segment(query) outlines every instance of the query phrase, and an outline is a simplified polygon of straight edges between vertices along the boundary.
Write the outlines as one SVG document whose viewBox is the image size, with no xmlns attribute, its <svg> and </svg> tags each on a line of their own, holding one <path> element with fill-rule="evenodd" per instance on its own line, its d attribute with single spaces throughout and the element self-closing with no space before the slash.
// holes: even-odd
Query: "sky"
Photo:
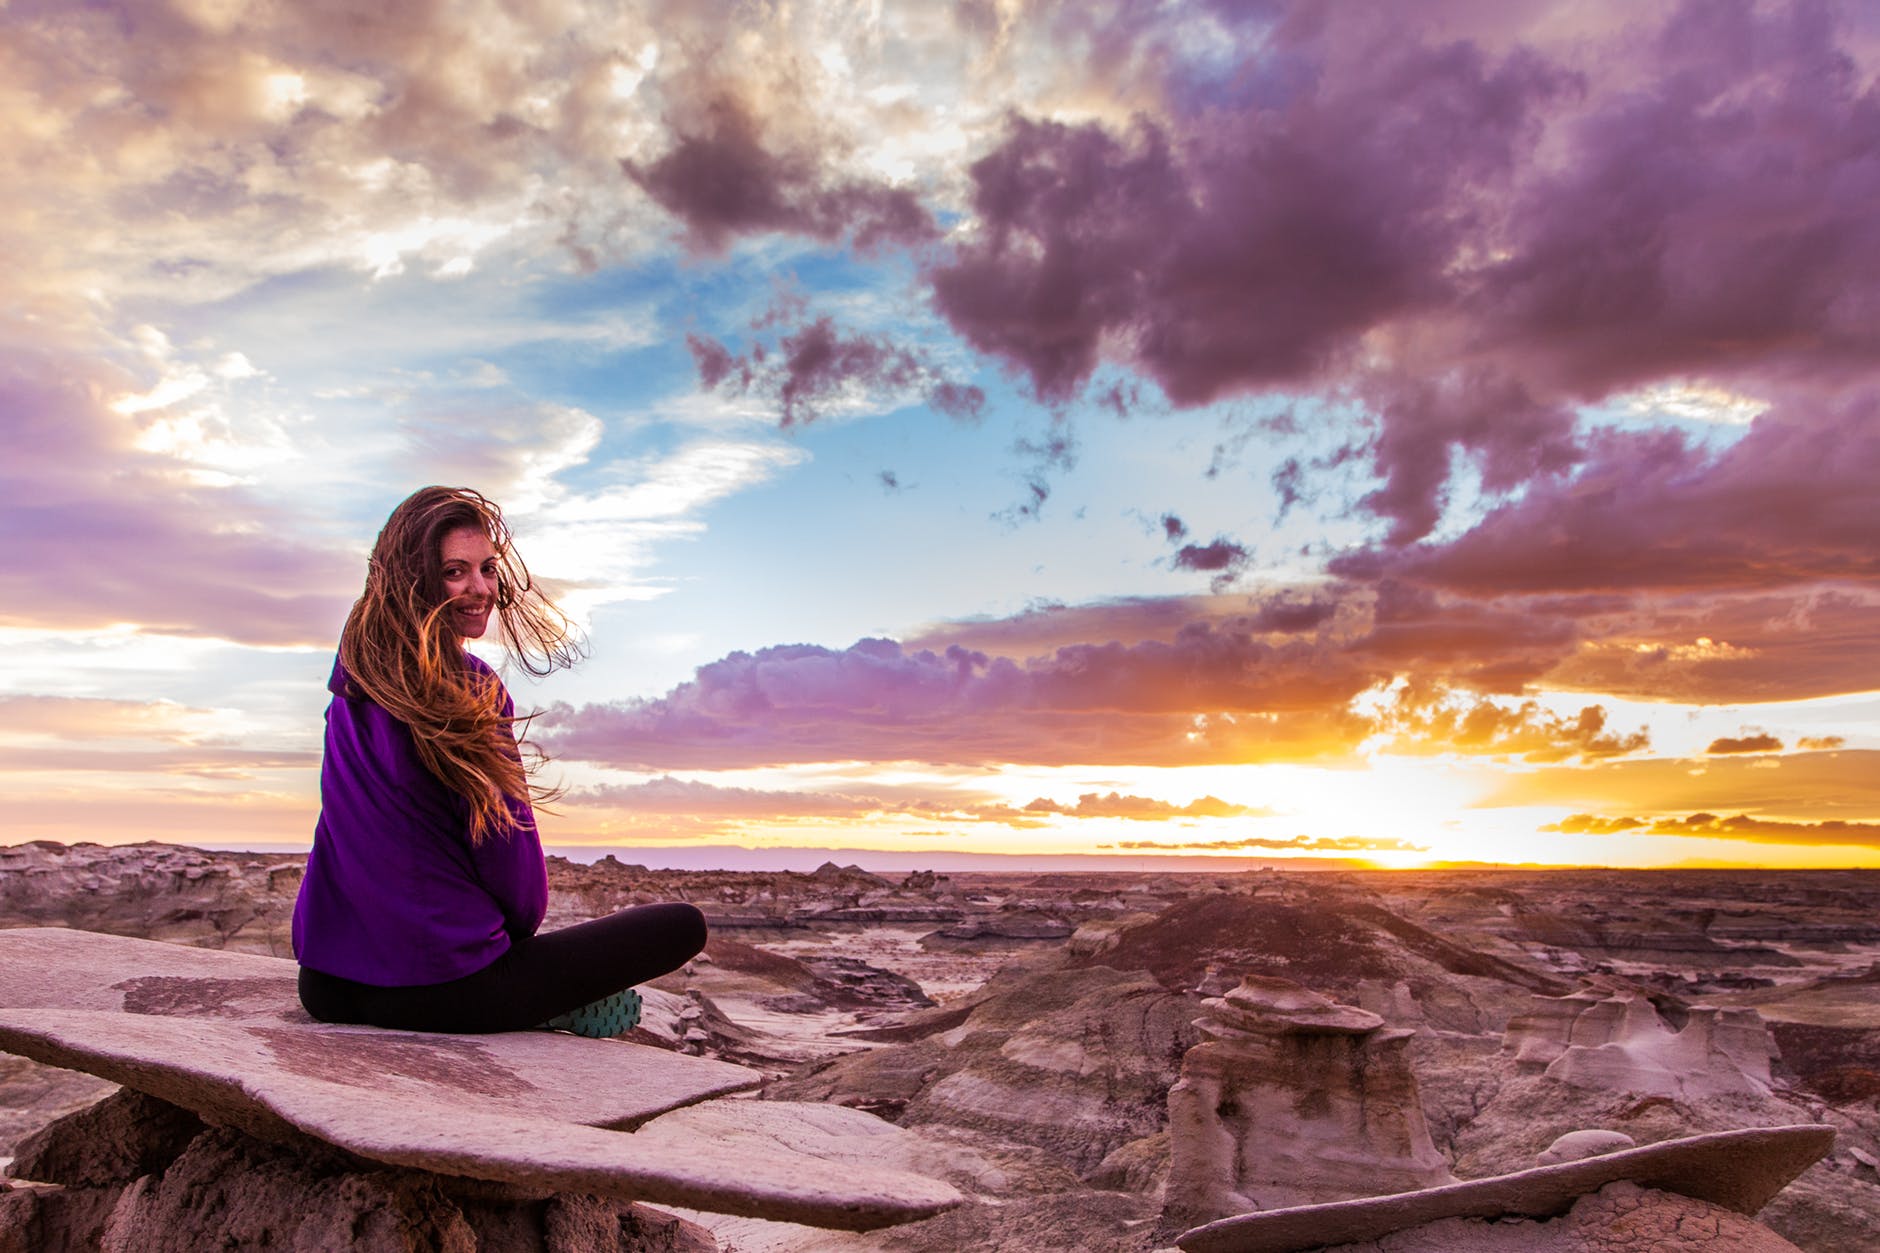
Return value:
<svg viewBox="0 0 1880 1253">
<path fill-rule="evenodd" d="M 1614 0 L 953 0 L 0 1 L 0 838 L 307 846 L 316 818 L 325 686 L 338 633 L 385 515 L 419 485 L 471 485 L 503 505 L 523 559 L 580 624 L 588 657 L 571 673 L 507 678 L 564 795 L 540 817 L 549 846 L 728 858 L 802 848 L 895 858 L 1070 855 L 1658 866 L 1880 866 L 1880 11 L 1867 3 Z"/>
</svg>

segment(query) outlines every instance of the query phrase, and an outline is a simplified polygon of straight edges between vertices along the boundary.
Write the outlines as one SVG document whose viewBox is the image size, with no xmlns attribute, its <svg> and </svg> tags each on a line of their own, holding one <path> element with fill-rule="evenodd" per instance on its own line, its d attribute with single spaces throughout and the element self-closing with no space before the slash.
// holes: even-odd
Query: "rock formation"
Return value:
<svg viewBox="0 0 1880 1253">
<path fill-rule="evenodd" d="M 1412 1032 L 1387 1028 L 1376 1014 L 1336 1003 L 1287 980 L 1248 976 L 1228 995 L 1203 1002 L 1209 1014 L 1195 1023 L 1206 1039 L 1188 1051 L 1168 1099 L 1172 1155 L 1165 1205 L 1170 1221 L 1188 1223 L 1244 1212 L 1424 1188 L 1451 1181 L 1446 1165 L 1430 1139 L 1404 1048 Z"/>
<path fill-rule="evenodd" d="M 778 1119 L 813 1111 L 855 1121 L 851 1128 L 766 1121 L 751 1100 L 725 1097 L 659 1115 L 630 1137 L 652 1147 L 661 1128 L 762 1158 L 779 1142 L 950 1183 L 968 1195 L 954 1210 L 877 1234 L 847 1233 L 686 1209 L 728 1247 L 783 1253 L 953 1253 L 957 1248 L 1141 1253 L 1159 1220 L 1172 1155 L 1167 1096 L 1193 1043 L 1201 996 L 1225 996 L 1246 972 L 1290 978 L 1417 1034 L 1404 1046 L 1435 1145 L 1464 1177 L 1519 1173 L 1598 1127 L 1646 1144 L 1741 1128 L 1824 1122 L 1839 1130 L 1836 1151 L 1785 1188 L 1757 1218 L 1809 1253 L 1872 1253 L 1880 1175 L 1880 881 L 1870 872 L 1577 872 L 1477 871 L 1273 873 L 974 872 L 883 877 L 835 864 L 819 873 L 666 869 L 550 858 L 552 926 L 643 901 L 680 899 L 699 904 L 738 953 L 709 954 L 645 990 L 645 1016 L 629 1041 L 761 1069 Z M 37 843 L 0 849 L 0 920 L 176 939 L 220 952 L 166 971 L 105 980 L 50 962 L 37 1007 L 209 1022 L 204 1039 L 293 1003 L 277 964 L 250 967 L 236 954 L 283 954 L 299 856 L 202 851 L 158 844 L 110 847 Z M 1774 1088 L 1700 1097 L 1572 1085 L 1503 1045 L 1507 1025 L 1591 979 L 1606 997 L 1644 993 L 1658 1010 L 1657 1034 L 1688 1026 L 1691 1005 L 1758 1009 L 1781 1050 L 1768 1068 Z M 0 1055 L 0 1157 L 36 1129 L 115 1090 L 103 1078 Z M 1597 1213 L 1647 1231 L 1665 1215 L 1745 1233 L 1697 1201 L 1650 1189 L 1620 1215 L 1592 1193 L 1575 1200 L 1589 1241 Z M 517 1247 L 538 1248 L 550 1202 L 470 1196 L 458 1185 L 442 1194 L 476 1233 L 503 1206 L 535 1205 L 534 1218 L 502 1218 Z M 361 1159 L 326 1177 L 358 1197 L 375 1196 L 396 1167 Z M 0 1205 L 49 1215 L 83 1189 L 18 1185 Z M 1493 1222 L 1545 1249 L 1569 1228 L 1565 1216 Z M 455 1224 L 443 1208 L 401 1211 L 389 1200 L 373 1211 L 435 1234 Z M 1459 1251 L 1492 1229 L 1482 1219 L 1439 1219 Z M 261 1140 L 216 1161 L 285 1170 Z M 565 1186 L 554 1208 L 566 1228 L 581 1192 Z M 503 1065 L 526 1080 L 539 1060 Z M 934 934 L 963 923 L 973 939 Z M 1555 1044 L 1586 1046 L 1568 1027 Z"/>
<path fill-rule="evenodd" d="M 1343 1253 L 1535 1253 L 1618 1253 L 1640 1248 L 1753 1253 L 1794 1248 L 1764 1227 L 1748 1222 L 1788 1183 L 1832 1148 L 1834 1129 L 1811 1125 L 1745 1130 L 1693 1137 L 1419 1191 L 1240 1215 L 1186 1231 L 1176 1241 L 1186 1253 L 1288 1253 L 1337 1248 Z M 1564 1212 L 1569 1217 L 1557 1223 L 1509 1224 L 1509 1218 L 1549 1219 Z"/>
<path fill-rule="evenodd" d="M 48 1172 L 86 1180 L 121 1192 L 87 1201 L 9 1198 L 7 1213 L 21 1241 L 56 1218 L 66 1232 L 99 1218 L 100 1206 L 127 1232 L 174 1227 L 169 1171 L 193 1181 L 242 1169 L 270 1197 L 291 1197 L 304 1186 L 311 1207 L 334 1188 L 350 1196 L 389 1168 L 401 1172 L 389 1188 L 419 1208 L 389 1201 L 392 1227 L 436 1226 L 432 1247 L 471 1247 L 450 1213 L 422 1198 L 463 1192 L 500 1201 L 597 1198 L 608 1204 L 644 1200 L 851 1230 L 923 1218 L 959 1202 L 951 1187 L 894 1165 L 904 1132 L 860 1112 L 741 1101 L 736 1112 L 717 1113 L 719 1098 L 757 1086 L 760 1077 L 744 1068 L 646 1046 L 536 1031 L 483 1036 L 426 1035 L 314 1024 L 293 1000 L 293 963 L 58 929 L 0 930 L 0 1048 L 52 1064 L 83 1069 L 155 1099 L 137 1117 L 163 1130 L 159 1149 L 111 1164 L 83 1163 L 70 1145 L 21 1155 L 16 1178 L 49 1161 Z M 291 1186 L 274 1187 L 282 1166 L 269 1144 L 327 1163 Z M 178 1154 L 178 1119 L 201 1119 L 221 1139 L 190 1138 Z M 245 1212 L 230 1210 L 217 1241 L 248 1241 Z M 254 1228 L 321 1243 L 277 1215 L 277 1225 Z M 69 1116 L 78 1130 L 115 1116 L 94 1110 Z M 204 1205 L 201 1182 L 184 1182 L 173 1195 Z M 159 1248 L 124 1235 L 124 1248 Z M 218 1166 L 191 1156 L 198 1145 Z"/>
<path fill-rule="evenodd" d="M 315 1140 L 282 1145 L 206 1124 L 189 1112 L 127 1089 L 44 1129 L 22 1145 L 12 1171 L 36 1182 L 0 1193 L 0 1249 L 94 1248 L 106 1253 L 189 1253 L 208 1248 L 350 1249 L 360 1253 L 404 1253 L 416 1247 L 472 1253 L 479 1248 L 532 1248 L 558 1253 L 715 1253 L 718 1243 L 700 1227 L 649 1207 L 593 1196 L 551 1195 L 362 1160 Z"/>
<path fill-rule="evenodd" d="M 1548 1148 L 1536 1155 L 1535 1164 L 1541 1166 L 1560 1164 L 1636 1147 L 1636 1141 L 1625 1133 L 1601 1129 L 1587 1129 L 1565 1133 L 1555 1139 Z"/>
<path fill-rule="evenodd" d="M 1574 1086 L 1684 1099 L 1699 1099 L 1730 1095 L 1764 1096 L 1771 1092 L 1770 1064 L 1776 1047 L 1755 1010 L 1692 1007 L 1682 1028 L 1669 1027 L 1649 999 L 1636 993 L 1610 993 L 1589 989 L 1565 997 L 1537 999 L 1535 1009 L 1510 1021 L 1504 1043 L 1522 1073 L 1541 1073 Z"/>
<path fill-rule="evenodd" d="M 932 1009 L 910 1021 L 896 1044 L 806 1068 L 769 1092 L 789 1099 L 827 1101 L 871 1109 L 909 1126 L 931 1124 L 970 1135 L 978 1142 L 1040 1149 L 1059 1170 L 1083 1175 L 1095 1170 L 1114 1150 L 1165 1130 L 1165 1096 L 1183 1051 L 1193 1040 L 1192 1005 L 1143 977 L 1100 968 L 1080 971 L 1007 969 L 969 1004 Z"/>
<path fill-rule="evenodd" d="M 290 956 L 289 921 L 303 870 L 304 854 L 220 853 L 157 843 L 112 847 L 83 843 L 66 846 L 49 840 L 0 848 L 0 913 L 12 926 L 48 924 L 253 953 Z"/>
</svg>

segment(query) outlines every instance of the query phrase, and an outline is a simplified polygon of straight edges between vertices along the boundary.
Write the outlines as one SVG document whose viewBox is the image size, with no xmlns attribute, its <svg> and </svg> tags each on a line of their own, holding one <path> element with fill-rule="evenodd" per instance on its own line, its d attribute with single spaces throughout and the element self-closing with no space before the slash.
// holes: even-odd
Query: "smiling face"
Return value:
<svg viewBox="0 0 1880 1253">
<path fill-rule="evenodd" d="M 479 528 L 466 526 L 447 531 L 442 540 L 440 553 L 444 594 L 450 603 L 444 619 L 460 638 L 482 638 L 487 628 L 490 615 L 497 603 L 499 563 L 489 537 Z"/>
</svg>

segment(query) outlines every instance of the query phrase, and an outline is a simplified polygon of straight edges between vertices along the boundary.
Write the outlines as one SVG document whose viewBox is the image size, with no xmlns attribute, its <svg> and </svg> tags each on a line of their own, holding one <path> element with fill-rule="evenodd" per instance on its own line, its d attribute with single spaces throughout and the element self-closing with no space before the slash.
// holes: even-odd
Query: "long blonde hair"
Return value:
<svg viewBox="0 0 1880 1253">
<path fill-rule="evenodd" d="M 566 617 L 532 581 L 497 505 L 472 489 L 426 486 L 411 494 L 391 513 L 372 550 L 364 591 L 349 612 L 338 651 L 351 688 L 408 725 L 420 760 L 438 779 L 469 802 L 469 839 L 478 844 L 493 830 L 507 834 L 516 821 L 506 800 L 528 803 L 553 799 L 553 791 L 531 786 L 528 773 L 542 758 L 519 732 L 529 720 L 504 715 L 502 686 L 495 678 L 468 665 L 456 633 L 449 627 L 442 569 L 442 542 L 451 531 L 472 527 L 487 536 L 498 561 L 496 607 L 500 639 L 514 660 L 536 677 L 573 664 L 581 654 Z M 523 761 L 522 748 L 531 748 L 531 766 Z"/>
</svg>

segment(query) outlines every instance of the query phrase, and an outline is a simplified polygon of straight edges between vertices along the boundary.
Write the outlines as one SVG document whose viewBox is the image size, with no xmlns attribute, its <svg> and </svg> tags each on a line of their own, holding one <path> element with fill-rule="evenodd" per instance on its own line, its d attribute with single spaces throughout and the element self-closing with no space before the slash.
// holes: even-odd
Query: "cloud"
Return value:
<svg viewBox="0 0 1880 1253">
<path fill-rule="evenodd" d="M 1634 595 L 1576 612 L 1569 601 L 1559 612 L 1573 614 L 1580 647 L 1550 672 L 1548 682 L 1571 689 L 1647 699 L 1711 704 L 1804 699 L 1880 688 L 1880 658 L 1872 646 L 1872 617 L 1880 608 L 1880 591 L 1863 591 L 1830 584 L 1825 588 L 1803 587 L 1776 594 L 1649 596 Z"/>
<path fill-rule="evenodd" d="M 1193 842 L 1121 841 L 1100 846 L 1107 849 L 1169 851 L 1234 851 L 1273 850 L 1303 852 L 1360 852 L 1393 851 L 1425 852 L 1428 847 L 1392 837 L 1314 837 L 1299 835 L 1287 839 L 1255 837 Z"/>
<path fill-rule="evenodd" d="M 1710 743 L 1704 752 L 1710 755 L 1778 752 L 1784 747 L 1779 737 L 1765 733 L 1755 733 L 1737 737 L 1720 737 Z"/>
<path fill-rule="evenodd" d="M 1389 576 L 1472 595 L 1609 591 L 1755 591 L 1827 580 L 1880 582 L 1880 560 L 1871 541 L 1871 484 L 1880 478 L 1880 394 L 1865 388 L 1832 398 L 1793 394 L 1754 420 L 1744 437 L 1717 454 L 1673 430 L 1606 430 L 1589 437 L 1579 471 L 1535 483 L 1518 499 L 1499 506 L 1458 538 L 1385 557 L 1374 551 L 1335 559 L 1329 568 L 1349 578 Z"/>
<path fill-rule="evenodd" d="M 1518 381 L 1488 370 L 1472 369 L 1428 378 L 1371 378 L 1365 388 L 1379 421 L 1379 432 L 1371 448 L 1375 468 L 1385 482 L 1362 500 L 1365 507 L 1393 522 L 1385 543 L 1398 546 L 1427 536 L 1441 521 L 1456 453 L 1473 456 L 1479 468 L 1482 487 L 1491 492 L 1506 492 L 1539 477 L 1558 477 L 1578 462 L 1583 455 L 1576 441 L 1576 418 L 1567 406 L 1535 400 Z"/>
<path fill-rule="evenodd" d="M 1468 302 L 1477 341 L 1486 352 L 1518 355 L 1573 390 L 1594 394 L 1628 382 L 1677 374 L 1736 375 L 1777 363 L 1832 374 L 1865 371 L 1877 345 L 1874 319 L 1880 269 L 1880 226 L 1866 207 L 1880 191 L 1880 172 L 1871 161 L 1872 80 L 1830 6 L 1683 5 L 1623 57 L 1651 77 L 1593 95 L 1559 128 L 1552 160 L 1535 168 L 1509 203 L 1498 256 L 1476 272 Z"/>
<path fill-rule="evenodd" d="M 88 746 L 49 748 L 9 747 L 0 757 L 0 773 L 41 776 L 70 772 L 87 772 L 110 775 L 158 774 L 218 780 L 251 780 L 263 773 L 287 770 L 312 776 L 321 762 L 321 753 L 310 751 L 249 749 L 238 747 L 206 745 L 164 749 L 105 749 Z"/>
<path fill-rule="evenodd" d="M 1171 559 L 1175 569 L 1209 573 L 1214 576 L 1210 581 L 1210 589 L 1218 593 L 1233 583 L 1246 568 L 1252 557 L 1250 550 L 1227 537 L 1219 537 L 1206 545 L 1184 544 Z"/>
<path fill-rule="evenodd" d="M 908 394 L 920 395 L 931 408 L 958 420 L 976 420 L 985 410 L 985 394 L 979 387 L 949 378 L 926 351 L 899 346 L 881 335 L 841 332 L 832 318 L 825 315 L 780 336 L 772 347 L 760 342 L 747 353 L 734 356 L 724 344 L 709 337 L 689 333 L 687 340 L 703 390 L 756 395 L 773 407 L 780 425 L 786 428 L 818 420 L 832 409 L 848 409 L 870 404 L 897 408 Z"/>
<path fill-rule="evenodd" d="M 736 653 L 699 668 L 694 678 L 656 700 L 553 708 L 538 722 L 541 743 L 553 754 L 630 768 L 685 769 L 798 762 L 915 760 L 951 764 L 1187 763 L 1317 756 L 1361 736 L 1362 727 L 1342 706 L 1366 685 L 1363 674 L 1302 644 L 1276 644 L 1195 623 L 1167 642 L 1071 646 L 1022 662 L 959 648 L 910 651 L 890 639 L 866 639 L 844 650 L 797 644 Z"/>
<path fill-rule="evenodd" d="M 189 707 L 167 700 L 148 701 L 35 694 L 0 694 L 0 737 L 10 740 L 50 739 L 55 741 L 85 743 L 124 738 L 175 744 L 196 742 L 214 733 L 218 717 L 214 711 Z"/>
<path fill-rule="evenodd" d="M 0 408 L 8 420 L 7 457 L 0 464 L 0 513 L 8 533 L 8 559 L 0 569 L 0 625 L 91 631 L 130 621 L 149 633 L 213 636 L 256 645 L 305 645 L 332 642 L 362 575 L 359 555 L 323 546 L 284 508 L 273 506 L 245 487 L 202 482 L 188 461 L 137 446 L 146 421 L 110 408 L 108 397 L 131 393 L 131 378 L 73 357 L 0 351 Z"/>
<path fill-rule="evenodd" d="M 1649 735 L 1642 730 L 1623 733 L 1609 728 L 1607 710 L 1601 705 L 1584 706 L 1573 715 L 1555 714 L 1531 699 L 1512 708 L 1488 699 L 1461 697 L 1447 690 L 1428 691 L 1408 686 L 1379 714 L 1378 730 L 1395 754 L 1420 754 L 1452 752 L 1483 756 L 1517 757 L 1530 762 L 1552 762 L 1573 759 L 1597 760 L 1642 752 L 1649 747 Z"/>
<path fill-rule="evenodd" d="M 1162 121 L 1140 116 L 1127 136 L 1096 123 L 1072 124 L 1012 115 L 1002 144 L 970 166 L 974 228 L 929 275 L 937 308 L 970 343 L 1020 370 L 1043 399 L 1063 400 L 1082 388 L 1107 350 L 1148 376 L 1178 405 L 1200 404 L 1231 393 L 1313 379 L 1350 354 L 1365 331 L 1453 296 L 1448 271 L 1469 224 L 1469 198 L 1504 183 L 1532 132 L 1531 112 L 1565 87 L 1566 77 L 1531 55 L 1515 54 L 1494 62 L 1466 42 L 1430 48 L 1415 40 L 1381 38 L 1366 49 L 1363 73 L 1341 73 L 1327 62 L 1275 89 L 1274 99 Z"/>
<path fill-rule="evenodd" d="M 1229 803 L 1209 795 L 1183 805 L 1135 795 L 1124 795 L 1114 791 L 1107 794 L 1083 793 L 1074 805 L 1067 805 L 1045 798 L 1034 799 L 1022 808 L 1029 813 L 1047 813 L 1079 818 L 1120 818 L 1138 821 L 1164 821 L 1177 818 L 1216 818 L 1258 816 L 1270 816 L 1271 811 Z"/>
<path fill-rule="evenodd" d="M 1551 806 L 1604 815 L 1742 811 L 1774 814 L 1791 821 L 1865 819 L 1880 812 L 1880 750 L 1842 749 L 1836 751 L 1786 754 L 1781 756 L 1733 755 L 1705 758 L 1699 768 L 1686 759 L 1640 758 L 1573 765 L 1544 765 L 1499 779 L 1478 805 L 1487 808 L 1507 806 Z"/>
<path fill-rule="evenodd" d="M 704 126 L 697 133 L 681 132 L 672 149 L 652 162 L 622 158 L 621 169 L 654 200 L 685 224 L 688 243 L 698 252 L 722 254 L 735 236 L 783 231 L 829 242 L 848 237 L 865 252 L 889 243 L 908 245 L 923 242 L 937 234 L 932 218 L 911 190 L 836 178 L 819 166 L 813 154 L 768 151 L 750 113 L 734 99 L 720 99 L 708 108 Z"/>
<path fill-rule="evenodd" d="M 863 791 L 755 789 L 663 776 L 633 785 L 606 784 L 571 790 L 567 802 L 584 811 L 603 810 L 612 815 L 644 815 L 682 818 L 690 822 L 689 834 L 730 832 L 747 825 L 820 819 L 849 822 L 871 819 L 915 818 L 922 821 L 997 825 L 1015 829 L 1039 829 L 1049 824 L 1040 816 L 1049 811 L 918 789 L 872 786 Z"/>
<path fill-rule="evenodd" d="M 1824 411 L 1871 370 L 1880 303 L 1880 223 L 1867 209 L 1880 189 L 1869 151 L 1873 55 L 1838 10 L 1816 5 L 1605 11 L 1565 26 L 1531 12 L 1365 6 L 1339 12 L 1304 4 L 1264 8 L 1260 52 L 1226 81 L 1202 59 L 1194 13 L 1098 23 L 1047 5 L 1018 20 L 1091 58 L 1090 78 L 1140 101 L 1129 122 L 1012 113 L 997 144 L 969 168 L 971 220 L 927 270 L 936 308 L 968 343 L 1022 375 L 1040 398 L 1062 406 L 1108 361 L 1135 370 L 1181 407 L 1283 388 L 1357 395 L 1375 425 L 1362 447 L 1382 481 L 1362 505 L 1388 523 L 1387 545 L 1411 545 L 1436 533 L 1465 466 L 1503 512 L 1455 543 L 1410 555 L 1391 570 L 1453 588 L 1760 586 L 1785 579 L 1875 576 L 1858 502 L 1875 473 L 1871 401 L 1841 419 Z M 1789 414 L 1763 423 L 1711 474 L 1704 449 L 1662 433 L 1588 432 L 1574 414 L 1579 405 L 1640 384 L 1729 387 L 1756 397 L 1790 391 Z M 1214 10 L 1215 41 L 1246 37 L 1246 14 Z M 1284 502 L 1305 498 L 1302 461 L 1279 478 Z M 1380 565 L 1362 557 L 1334 569 L 1355 577 Z M 1772 510 L 1721 506 L 1766 497 Z"/>
<path fill-rule="evenodd" d="M 1611 819 L 1576 813 L 1559 823 L 1541 827 L 1541 831 L 1599 835 L 1642 834 L 1743 840 L 1759 843 L 1811 846 L 1838 845 L 1880 848 L 1880 824 L 1832 820 L 1811 823 L 1770 820 L 1742 814 L 1726 817 L 1702 811 L 1681 819 L 1669 818 L 1646 821 L 1631 817 Z"/>
</svg>

